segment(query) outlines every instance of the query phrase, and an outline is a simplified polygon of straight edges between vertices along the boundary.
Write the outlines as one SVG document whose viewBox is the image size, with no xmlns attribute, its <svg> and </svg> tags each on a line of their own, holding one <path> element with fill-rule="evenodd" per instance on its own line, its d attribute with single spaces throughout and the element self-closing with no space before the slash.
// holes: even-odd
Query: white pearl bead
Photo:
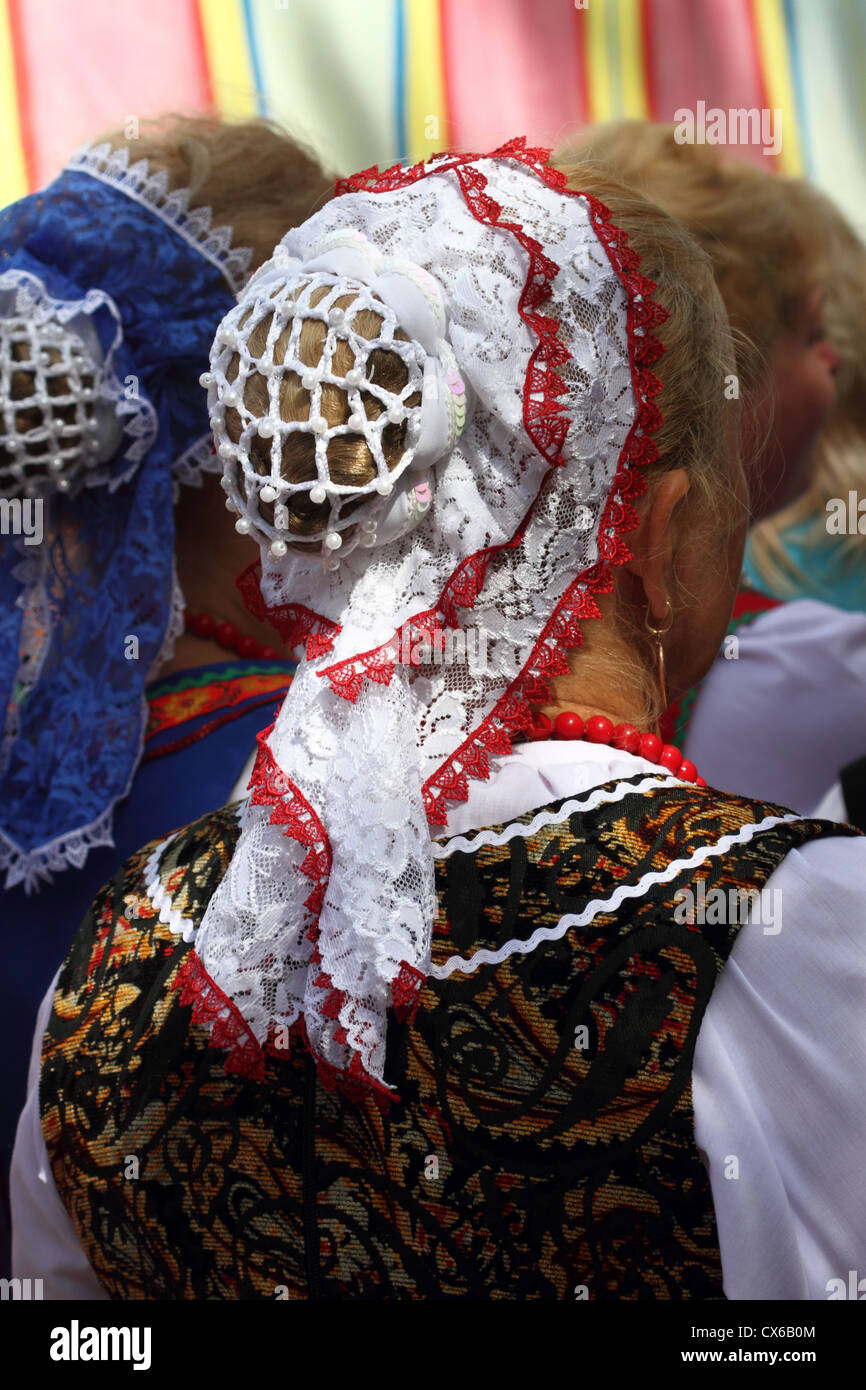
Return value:
<svg viewBox="0 0 866 1390">
<path fill-rule="evenodd" d="M 235 524 L 235 528 L 238 533 L 242 535 L 250 534 L 251 526 L 250 521 L 245 517 L 240 517 Z"/>
<path fill-rule="evenodd" d="M 227 492 L 231 486 L 231 484 L 228 478 L 224 476 L 220 477 L 220 486 Z"/>
<path fill-rule="evenodd" d="M 267 439 L 273 437 L 275 430 L 273 422 L 268 419 L 265 419 L 259 422 L 257 431 L 260 437 Z"/>
<path fill-rule="evenodd" d="M 366 415 L 359 412 L 353 412 L 349 417 L 347 421 L 348 427 L 354 431 L 363 431 L 367 423 L 367 419 Z"/>
<path fill-rule="evenodd" d="M 51 468 L 56 471 L 60 471 L 64 468 L 64 463 L 63 459 L 58 457 L 51 460 Z"/>
<path fill-rule="evenodd" d="M 325 538 L 325 544 L 328 549 L 333 551 L 341 548 L 342 544 L 342 538 L 340 534 L 336 532 L 328 532 Z"/>
<path fill-rule="evenodd" d="M 212 373 L 206 371 L 201 374 L 199 378 L 199 382 L 202 387 L 208 387 L 213 384 L 214 378 Z"/>
<path fill-rule="evenodd" d="M 367 532 L 362 536 L 361 545 L 366 548 L 372 548 L 376 543 L 376 533 L 375 530 L 371 532 Z"/>
<path fill-rule="evenodd" d="M 311 391 L 314 387 L 316 383 L 316 378 L 314 374 L 308 372 L 303 374 L 301 379 L 303 388 L 308 391 Z"/>
<path fill-rule="evenodd" d="M 311 424 L 312 431 L 318 436 L 322 436 L 326 434 L 329 428 L 327 419 L 323 416 L 313 417 Z"/>
<path fill-rule="evenodd" d="M 393 489 L 393 485 L 389 478 L 381 477 L 376 481 L 376 490 L 380 495 L 389 496 Z"/>
<path fill-rule="evenodd" d="M 58 490 L 65 492 L 69 490 L 70 486 L 70 481 L 65 478 L 59 479 L 57 484 Z"/>
<path fill-rule="evenodd" d="M 345 321 L 345 311 L 339 307 L 333 307 L 328 314 L 328 322 L 333 326 L 339 326 Z"/>
<path fill-rule="evenodd" d="M 275 501 L 277 497 L 277 491 L 271 484 L 267 484 L 260 490 L 260 500 L 266 503 L 271 503 Z"/>
<path fill-rule="evenodd" d="M 346 372 L 344 379 L 347 386 L 351 388 L 359 386 L 363 379 L 362 373 L 358 368 L 354 368 Z"/>
<path fill-rule="evenodd" d="M 373 518 L 368 518 L 362 522 L 362 529 L 367 532 L 375 533 L 377 529 L 377 521 Z"/>
<path fill-rule="evenodd" d="M 340 568 L 340 562 L 339 558 L 333 557 L 329 557 L 324 562 L 324 568 L 330 572 L 337 572 Z"/>
<path fill-rule="evenodd" d="M 397 423 L 403 420 L 405 412 L 402 403 L 398 402 L 394 402 L 389 408 L 387 414 L 389 420 L 393 423 Z"/>
<path fill-rule="evenodd" d="M 236 504 L 231 497 L 227 496 L 225 499 L 225 506 L 228 511 L 237 511 L 238 509 Z"/>
<path fill-rule="evenodd" d="M 233 346 L 237 341 L 237 335 L 234 329 L 226 327 L 220 329 L 217 335 L 218 341 L 227 346 Z"/>
<path fill-rule="evenodd" d="M 238 391 L 231 389 L 224 393 L 223 399 L 225 404 L 231 407 L 237 407 L 241 401 L 241 397 Z"/>
<path fill-rule="evenodd" d="M 327 495 L 325 487 L 320 484 L 312 486 L 310 493 L 310 500 L 316 504 L 320 504 L 326 501 Z"/>
<path fill-rule="evenodd" d="M 223 419 L 221 415 L 214 415 L 209 418 L 209 424 L 212 431 L 217 429 L 223 424 Z"/>
<path fill-rule="evenodd" d="M 225 441 L 219 445 L 218 452 L 219 456 L 226 458 L 233 457 L 234 451 L 234 447 L 229 441 Z"/>
<path fill-rule="evenodd" d="M 280 540 L 276 540 L 271 545 L 269 551 L 272 558 L 278 559 L 284 557 L 287 552 L 287 547 L 286 543 Z"/>
</svg>

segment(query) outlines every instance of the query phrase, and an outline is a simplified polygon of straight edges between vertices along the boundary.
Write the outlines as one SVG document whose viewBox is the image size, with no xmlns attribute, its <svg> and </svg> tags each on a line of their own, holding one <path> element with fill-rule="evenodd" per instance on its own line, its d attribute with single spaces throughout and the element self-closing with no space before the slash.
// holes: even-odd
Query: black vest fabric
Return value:
<svg viewBox="0 0 866 1390">
<path fill-rule="evenodd" d="M 124 1299 L 717 1299 L 723 1297 L 721 1264 L 709 1178 L 695 1144 L 691 1081 L 695 1043 L 706 1007 L 746 914 L 736 906 L 762 887 L 789 850 L 819 836 L 855 833 L 830 824 L 790 819 L 778 808 L 684 785 L 639 791 L 640 776 L 436 846 L 438 905 L 430 973 L 409 1021 L 390 1020 L 385 1076 L 400 1098 L 384 1107 L 371 1092 L 352 1099 L 323 1083 L 302 1045 L 266 1059 L 263 1080 L 236 1075 L 177 993 L 177 972 L 192 947 L 160 920 L 149 895 L 154 878 L 180 917 L 196 927 L 227 865 L 239 834 L 235 811 L 228 807 L 134 857 L 97 898 L 63 965 L 44 1042 L 40 1088 L 43 1131 L 55 1181 L 96 1274 L 111 1296 Z"/>
</svg>

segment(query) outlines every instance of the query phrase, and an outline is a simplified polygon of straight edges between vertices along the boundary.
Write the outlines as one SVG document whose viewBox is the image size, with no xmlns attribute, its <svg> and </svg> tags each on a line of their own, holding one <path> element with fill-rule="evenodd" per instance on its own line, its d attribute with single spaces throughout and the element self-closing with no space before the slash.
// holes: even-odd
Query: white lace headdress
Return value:
<svg viewBox="0 0 866 1390">
<path fill-rule="evenodd" d="M 645 486 L 636 467 L 654 457 L 657 381 L 648 368 L 661 349 L 651 331 L 664 317 L 621 234 L 593 196 L 569 192 L 542 152 L 515 141 L 490 156 L 440 157 L 411 170 L 371 171 L 343 183 L 336 199 L 291 234 L 249 285 L 217 334 L 206 384 L 230 504 L 262 543 L 262 575 L 247 577 L 249 601 L 272 618 L 291 647 L 304 646 L 294 683 L 260 748 L 238 844 L 181 970 L 183 997 L 231 1055 L 228 1066 L 254 1074 L 299 1031 L 331 1084 L 366 1084 L 392 1096 L 384 1071 L 387 1009 L 410 1010 L 427 973 L 435 911 L 431 828 L 447 825 L 448 809 L 531 722 L 530 706 L 549 695 L 545 677 L 567 670 L 564 652 L 580 643 L 579 621 L 599 615 L 592 592 L 610 588 L 612 567 L 629 558 L 621 533 L 638 522 L 629 500 Z M 335 482 L 328 466 L 331 442 L 345 432 L 365 437 L 376 473 L 363 487 Z M 283 445 L 293 430 L 309 436 L 315 476 L 290 484 L 280 474 Z M 288 523 L 294 498 L 306 490 L 328 515 L 317 533 L 299 547 Z M 398 353 L 407 371 L 401 392 L 378 391 L 369 354 L 381 348 Z M 287 423 L 280 415 L 280 386 L 291 372 L 309 401 L 308 419 Z M 313 367 L 298 360 L 300 326 L 318 317 L 325 346 Z M 325 385 L 339 386 L 349 398 L 344 424 L 330 425 L 319 407 Z M 375 308 L 383 323 L 375 342 L 354 332 L 357 309 Z M 379 437 L 387 423 L 401 430 L 398 461 L 388 468 Z M 253 407 L 248 383 L 254 372 L 267 383 L 268 408 Z M 338 346 L 355 366 L 335 371 Z"/>
</svg>

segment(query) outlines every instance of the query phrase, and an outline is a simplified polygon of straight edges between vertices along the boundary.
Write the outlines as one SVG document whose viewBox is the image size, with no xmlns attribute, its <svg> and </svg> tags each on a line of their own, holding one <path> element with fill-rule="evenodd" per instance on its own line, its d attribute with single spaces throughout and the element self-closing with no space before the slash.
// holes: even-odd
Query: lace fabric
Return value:
<svg viewBox="0 0 866 1390">
<path fill-rule="evenodd" d="M 230 229 L 211 230 L 208 209 L 188 211 L 186 194 L 168 194 L 164 177 L 152 174 L 144 161 L 130 167 L 126 150 L 115 156 L 100 146 L 77 156 L 48 188 L 0 211 L 0 285 L 17 294 L 16 304 L 70 323 L 86 314 L 98 337 L 104 365 L 104 389 L 125 431 L 114 456 L 85 477 L 88 484 L 45 500 L 43 544 L 30 547 L 17 535 L 0 538 L 0 693 L 3 704 L 3 735 L 0 759 L 0 865 L 8 886 L 23 882 L 29 889 L 67 865 L 81 866 L 90 847 L 111 842 L 112 807 L 128 792 L 140 756 L 146 716 L 145 684 L 169 653 L 182 626 L 182 603 L 173 570 L 173 499 L 177 481 L 190 482 L 200 469 L 213 467 L 204 394 L 198 382 L 216 326 L 233 303 L 229 286 L 241 283 L 249 254 L 232 246 Z"/>
<path fill-rule="evenodd" d="M 491 757 L 511 750 L 511 735 L 529 724 L 529 705 L 548 696 L 546 677 L 567 670 L 564 651 L 580 643 L 580 623 L 600 613 L 592 594 L 611 587 L 613 567 L 629 557 L 622 533 L 638 523 L 629 501 L 644 488 L 638 467 L 656 455 L 649 435 L 659 422 L 651 363 L 661 350 L 650 330 L 664 318 L 622 235 L 593 197 L 571 193 L 546 164 L 546 154 L 514 141 L 490 157 L 442 157 L 411 170 L 375 171 L 346 182 L 338 199 L 284 239 L 287 254 L 303 264 L 307 246 L 344 229 L 358 230 L 382 253 L 416 262 L 443 287 L 452 350 L 472 404 L 463 434 L 435 471 L 433 505 L 416 529 L 388 544 L 348 554 L 337 571 L 324 571 L 303 556 L 277 560 L 263 547 L 261 600 L 307 652 L 273 728 L 263 735 L 240 841 L 226 876 L 209 905 L 182 983 L 190 1000 L 215 986 L 221 999 L 220 1037 L 238 1050 L 233 1065 L 255 1068 L 283 1029 L 300 1031 L 328 1075 L 382 1088 L 388 1006 L 409 1009 L 428 968 L 433 917 L 431 826 L 447 824 L 448 804 L 466 798 L 469 777 L 488 777 Z M 417 652 L 459 633 L 447 663 Z M 486 660 L 472 661 L 469 630 L 484 635 Z"/>
</svg>

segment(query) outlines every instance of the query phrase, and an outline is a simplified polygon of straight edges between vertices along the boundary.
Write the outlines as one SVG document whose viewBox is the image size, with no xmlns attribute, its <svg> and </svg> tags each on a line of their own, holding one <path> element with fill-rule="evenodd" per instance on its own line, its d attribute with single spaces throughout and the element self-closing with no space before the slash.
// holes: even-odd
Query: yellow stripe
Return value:
<svg viewBox="0 0 866 1390">
<path fill-rule="evenodd" d="M 618 8 L 622 98 L 622 117 L 645 119 L 649 114 L 645 75 L 645 61 L 642 26 L 640 20 L 641 0 L 619 0 Z"/>
<path fill-rule="evenodd" d="M 258 114 L 255 80 L 249 56 L 246 32 L 240 0 L 198 0 L 207 64 L 216 108 L 220 115 L 232 119 L 248 119 Z"/>
<path fill-rule="evenodd" d="M 440 0 L 406 0 L 406 75 L 408 86 L 406 98 L 407 141 L 409 158 L 413 162 L 425 159 L 438 150 L 446 148 L 449 140 L 440 20 Z"/>
<path fill-rule="evenodd" d="M 804 165 L 795 92 L 790 66 L 783 6 L 783 0 L 752 0 L 752 4 L 758 48 L 768 103 L 772 110 L 782 110 L 782 146 L 778 162 L 780 171 L 790 175 L 804 174 Z"/>
<path fill-rule="evenodd" d="M 0 207 L 14 201 L 29 192 L 26 166 L 22 146 L 18 102 L 18 95 L 8 14 L 7 0 L 0 0 Z"/>
<path fill-rule="evenodd" d="M 613 101 L 604 5 L 590 1 L 586 11 L 587 58 L 586 62 L 589 116 L 591 121 L 605 121 L 613 118 Z"/>
</svg>

